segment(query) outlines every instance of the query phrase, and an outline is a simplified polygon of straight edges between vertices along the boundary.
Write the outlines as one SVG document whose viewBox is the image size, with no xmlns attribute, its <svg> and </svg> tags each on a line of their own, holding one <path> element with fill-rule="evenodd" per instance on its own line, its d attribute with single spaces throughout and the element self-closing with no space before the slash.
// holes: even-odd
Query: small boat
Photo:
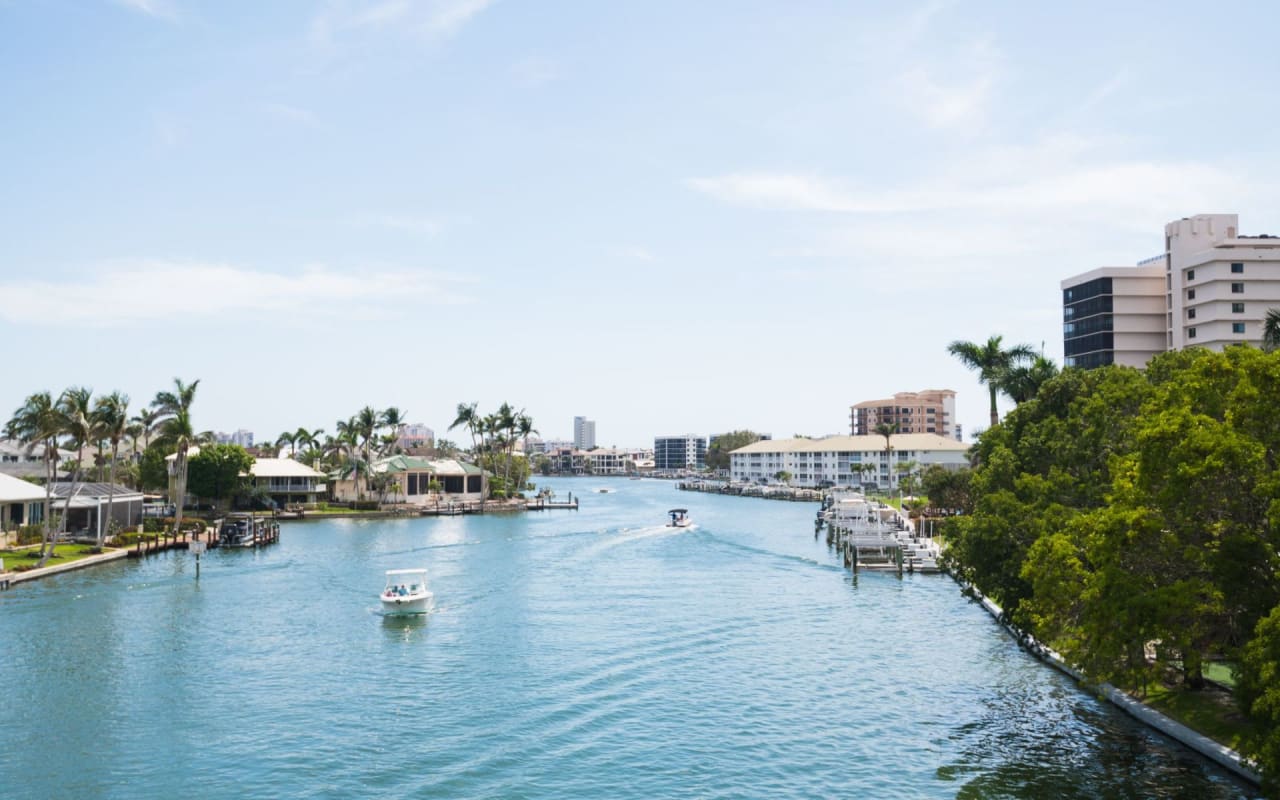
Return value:
<svg viewBox="0 0 1280 800">
<path fill-rule="evenodd" d="M 384 614 L 391 615 L 423 614 L 428 612 L 434 595 L 427 588 L 426 579 L 427 569 L 401 569 L 386 571 L 386 584 L 380 596 Z"/>
<path fill-rule="evenodd" d="M 240 513 L 233 513 L 224 518 L 219 528 L 218 539 L 219 546 L 226 547 L 252 547 L 255 543 L 255 533 L 258 540 L 265 540 L 265 529 L 268 522 L 268 518 Z"/>
<path fill-rule="evenodd" d="M 692 520 L 689 518 L 687 509 L 673 509 L 668 512 L 670 520 L 666 527 L 681 528 L 685 528 L 692 525 Z"/>
<path fill-rule="evenodd" d="M 594 491 L 598 493 L 612 493 L 616 491 L 611 488 L 596 488 Z"/>
</svg>

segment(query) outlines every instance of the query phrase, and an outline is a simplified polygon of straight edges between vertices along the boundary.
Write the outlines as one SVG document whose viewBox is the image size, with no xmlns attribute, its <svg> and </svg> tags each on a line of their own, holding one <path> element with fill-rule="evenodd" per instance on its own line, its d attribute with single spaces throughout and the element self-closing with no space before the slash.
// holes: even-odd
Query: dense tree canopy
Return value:
<svg viewBox="0 0 1280 800">
<path fill-rule="evenodd" d="M 1087 371 L 1069 369 L 1043 383 L 1038 392 L 980 438 L 966 491 L 953 502 L 969 512 L 949 522 L 949 557 L 957 574 L 1000 601 L 1013 623 L 1051 644 L 1093 677 L 1140 691 L 1175 665 L 1193 689 L 1202 683 L 1201 665 L 1207 658 L 1243 659 L 1243 684 L 1261 687 L 1274 670 L 1280 598 L 1280 402 L 1280 354 L 1237 346 L 1221 353 L 1194 349 L 1157 356 L 1145 372 L 1116 366 Z M 1255 746 L 1280 771 L 1280 719 L 1273 690 L 1242 693 L 1267 731 Z"/>
<path fill-rule="evenodd" d="M 706 455 L 705 462 L 707 469 L 729 469 L 730 463 L 729 453 L 737 449 L 760 440 L 763 436 L 750 430 L 739 430 L 718 436 L 708 449 Z"/>
<path fill-rule="evenodd" d="M 234 444 L 214 444 L 205 446 L 189 461 L 188 484 L 189 490 L 198 497 L 211 499 L 217 502 L 225 501 L 245 487 L 248 481 L 246 476 L 255 461 L 241 446 Z"/>
</svg>

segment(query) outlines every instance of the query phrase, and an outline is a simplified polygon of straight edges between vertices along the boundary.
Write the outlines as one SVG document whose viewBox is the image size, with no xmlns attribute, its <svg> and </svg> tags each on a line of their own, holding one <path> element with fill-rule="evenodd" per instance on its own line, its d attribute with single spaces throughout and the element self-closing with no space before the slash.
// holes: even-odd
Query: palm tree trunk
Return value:
<svg viewBox="0 0 1280 800">
<path fill-rule="evenodd" d="M 997 426 L 999 419 L 997 405 L 997 388 L 994 383 L 989 383 L 990 403 L 990 418 L 992 427 Z"/>
<path fill-rule="evenodd" d="M 106 530 L 109 532 L 110 525 L 113 520 L 112 509 L 113 511 L 114 491 L 116 478 L 118 443 L 113 443 L 112 452 L 112 459 L 110 469 L 110 477 L 109 494 L 107 508 L 107 517 Z M 103 525 L 100 524 L 97 539 L 97 548 L 102 549 L 104 542 L 104 532 Z"/>
<path fill-rule="evenodd" d="M 187 446 L 185 442 L 179 447 L 175 461 L 175 488 L 177 496 L 175 504 L 175 526 L 174 531 L 175 535 L 181 530 L 181 526 L 185 496 L 187 472 Z"/>
<path fill-rule="evenodd" d="M 52 514 L 53 507 L 52 494 L 52 486 L 56 473 L 56 463 L 51 457 L 51 453 L 57 453 L 46 440 L 45 447 L 46 484 L 46 497 L 43 512 L 44 516 L 42 528 L 41 555 L 38 566 L 44 567 L 52 553 L 48 546 L 51 536 Z"/>
</svg>

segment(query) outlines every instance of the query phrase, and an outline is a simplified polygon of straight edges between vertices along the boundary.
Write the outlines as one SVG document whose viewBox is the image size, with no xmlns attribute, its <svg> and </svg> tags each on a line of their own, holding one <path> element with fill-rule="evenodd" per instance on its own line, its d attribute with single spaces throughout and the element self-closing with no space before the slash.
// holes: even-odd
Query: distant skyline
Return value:
<svg viewBox="0 0 1280 800">
<path fill-rule="evenodd" d="M 0 391 L 3 420 L 32 392 L 76 385 L 131 394 L 135 412 L 178 378 L 201 381 L 193 411 L 198 430 L 252 430 L 260 442 L 301 426 L 328 430 L 363 406 L 397 406 L 447 439 L 458 402 L 524 407 L 545 439 L 571 439 L 575 414 L 597 421 L 600 446 L 650 446 L 654 436 L 749 429 L 787 435 L 847 433 L 850 404 L 905 391 L 952 388 L 966 439 L 987 425 L 987 391 L 945 349 L 951 340 L 1026 342 L 1062 363 L 1060 279 L 1101 266 L 1130 264 L 1161 251 L 1164 222 L 1202 212 L 1238 213 L 1244 234 L 1280 233 L 1273 28 L 1280 14 L 1272 3 L 1022 4 L 979 2 L 531 4 L 497 0 L 290 0 L 252 5 L 182 0 L 0 0 L 0 153 L 0 333 L 10 360 Z"/>
</svg>

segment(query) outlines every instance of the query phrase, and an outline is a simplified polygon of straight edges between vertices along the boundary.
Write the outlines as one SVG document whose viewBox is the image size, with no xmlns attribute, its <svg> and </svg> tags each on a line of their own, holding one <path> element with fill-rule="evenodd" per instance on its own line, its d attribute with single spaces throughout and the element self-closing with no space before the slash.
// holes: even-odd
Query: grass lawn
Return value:
<svg viewBox="0 0 1280 800">
<path fill-rule="evenodd" d="M 1171 688 L 1160 683 L 1149 689 L 1145 703 L 1150 706 L 1224 745 L 1239 750 L 1244 736 L 1250 729 L 1250 724 L 1238 708 L 1231 693 L 1215 689 L 1189 690 L 1179 686 Z"/>
<path fill-rule="evenodd" d="M 0 550 L 0 559 L 4 560 L 5 571 L 15 571 L 17 567 L 24 566 L 35 567 L 39 561 L 39 546 L 9 550 Z M 79 560 L 93 554 L 93 545 L 69 544 L 58 544 L 55 549 L 54 554 L 44 566 L 55 566 Z"/>
</svg>

